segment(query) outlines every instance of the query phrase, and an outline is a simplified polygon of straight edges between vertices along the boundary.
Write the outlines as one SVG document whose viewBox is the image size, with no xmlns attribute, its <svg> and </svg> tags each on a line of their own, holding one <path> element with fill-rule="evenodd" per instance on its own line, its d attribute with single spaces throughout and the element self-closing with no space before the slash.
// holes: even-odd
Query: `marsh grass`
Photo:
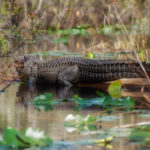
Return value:
<svg viewBox="0 0 150 150">
<path fill-rule="evenodd" d="M 149 61 L 150 35 L 149 27 L 150 27 L 149 19 L 150 15 L 150 1 L 140 0 L 91 0 L 93 1 L 87 0 L 84 1 L 80 0 L 38 0 L 40 1 L 35 0 L 29 1 L 31 0 L 23 1 L 17 0 L 9 1 L 5 0 L 5 1 L 0 2 L 0 18 L 1 16 L 0 24 L 0 28 L 5 27 L 5 30 L 10 30 L 13 32 L 12 36 L 19 33 L 19 37 L 23 42 L 26 39 L 33 40 L 42 33 L 46 33 L 51 31 L 66 30 L 76 28 L 85 25 L 89 26 L 86 30 L 90 32 L 90 33 L 94 33 L 95 37 L 89 42 L 88 47 L 84 46 L 87 51 L 92 51 L 97 50 L 101 52 L 105 51 L 107 49 L 114 51 L 122 50 L 130 52 L 136 51 L 138 54 L 142 52 L 142 57 L 139 59 Z M 65 39 L 61 37 L 56 44 L 58 44 L 59 40 L 60 42 Z M 101 37 L 97 39 L 97 33 Z M 64 43 L 66 45 L 66 38 Z M 3 50 L 4 45 L 1 49 Z"/>
</svg>

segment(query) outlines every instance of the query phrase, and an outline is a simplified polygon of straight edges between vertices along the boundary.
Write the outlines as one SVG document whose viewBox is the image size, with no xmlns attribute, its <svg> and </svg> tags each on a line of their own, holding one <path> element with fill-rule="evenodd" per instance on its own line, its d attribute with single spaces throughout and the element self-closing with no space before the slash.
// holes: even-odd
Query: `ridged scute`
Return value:
<svg viewBox="0 0 150 150">
<path fill-rule="evenodd" d="M 63 58 L 46 61 L 36 61 L 32 60 L 34 59 L 27 61 L 24 65 L 24 73 L 29 76 L 33 76 L 37 78 L 42 78 L 54 83 L 57 81 L 57 76 L 60 71 L 63 71 L 64 68 L 71 66 L 78 66 L 79 72 L 79 78 L 78 82 L 95 82 L 99 81 L 100 82 L 105 81 L 109 81 L 122 78 L 128 78 L 145 77 L 142 69 L 139 63 L 134 61 L 130 61 L 112 60 L 95 60 L 87 59 L 79 57 L 66 57 L 68 58 Z M 150 64 L 142 63 L 145 68 L 148 74 L 150 74 Z"/>
</svg>

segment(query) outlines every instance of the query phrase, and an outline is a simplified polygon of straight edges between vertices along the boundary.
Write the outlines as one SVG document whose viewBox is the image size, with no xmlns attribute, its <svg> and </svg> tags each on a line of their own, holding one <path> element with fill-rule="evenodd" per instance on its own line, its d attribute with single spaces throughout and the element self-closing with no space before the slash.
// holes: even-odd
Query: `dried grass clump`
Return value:
<svg viewBox="0 0 150 150">
<path fill-rule="evenodd" d="M 33 0 L 19 1 L 21 0 L 7 1 L 6 0 L 2 2 L 6 3 L 8 7 L 7 7 L 9 11 L 12 15 L 9 19 L 5 19 L 10 22 L 11 26 L 15 25 L 21 29 L 27 29 L 31 31 L 44 30 L 48 30 L 50 26 L 54 26 L 58 29 L 66 29 L 75 27 L 80 25 L 87 24 L 92 28 L 96 29 L 102 26 L 112 26 L 117 24 L 121 26 L 121 32 L 119 35 L 114 33 L 111 35 L 103 35 L 105 38 L 96 42 L 92 42 L 92 44 L 88 44 L 92 47 L 95 45 L 98 45 L 99 49 L 114 49 L 119 50 L 117 49 L 140 50 L 138 49 L 148 50 L 150 46 L 150 36 L 149 38 L 150 32 L 149 30 L 150 26 L 150 20 L 149 22 L 150 14 L 150 1 L 142 0 L 91 0 L 57 0 Z M 0 7 L 4 7 L 3 6 L 1 1 Z M 32 35 L 31 39 L 33 39 L 35 35 Z M 5 17 L 1 13 L 0 16 Z M 24 32 L 21 33 L 25 35 Z"/>
</svg>

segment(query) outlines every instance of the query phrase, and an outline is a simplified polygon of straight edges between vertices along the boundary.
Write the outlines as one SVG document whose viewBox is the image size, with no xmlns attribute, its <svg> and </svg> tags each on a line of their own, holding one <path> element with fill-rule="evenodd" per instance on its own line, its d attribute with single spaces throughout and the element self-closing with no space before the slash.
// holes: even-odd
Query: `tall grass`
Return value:
<svg viewBox="0 0 150 150">
<path fill-rule="evenodd" d="M 95 45 L 100 49 L 104 49 L 108 48 L 113 49 L 121 49 L 134 50 L 138 51 L 141 50 L 145 50 L 145 53 L 149 53 L 148 51 L 150 47 L 150 33 L 149 29 L 150 25 L 149 21 L 150 15 L 150 1 L 146 0 L 94 0 L 49 0 L 28 0 L 24 1 L 16 0 L 10 1 L 4 0 L 6 1 L 1 2 L 1 12 L 0 17 L 7 21 L 11 21 L 11 26 L 9 27 L 15 26 L 20 29 L 24 29 L 33 30 L 35 29 L 40 30 L 48 30 L 50 26 L 55 26 L 56 29 L 66 29 L 76 27 L 83 24 L 88 24 L 91 28 L 98 29 L 102 27 L 112 26 L 119 25 L 121 32 L 117 35 L 115 31 L 111 33 L 113 35 L 106 35 L 106 38 L 99 41 Z M 4 14 L 3 15 L 4 9 L 3 7 L 6 7 L 8 14 Z M 93 41 L 94 44 L 91 44 L 91 47 L 95 46 Z M 9 19 L 8 15 L 12 14 Z M 105 35 L 105 33 L 102 34 Z"/>
</svg>

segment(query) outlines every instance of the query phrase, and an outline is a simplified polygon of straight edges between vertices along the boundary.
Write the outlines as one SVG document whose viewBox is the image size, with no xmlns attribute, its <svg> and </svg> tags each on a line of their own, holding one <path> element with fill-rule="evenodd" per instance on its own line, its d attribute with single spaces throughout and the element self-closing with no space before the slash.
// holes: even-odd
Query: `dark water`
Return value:
<svg viewBox="0 0 150 150">
<path fill-rule="evenodd" d="M 54 106 L 53 111 L 39 111 L 35 109 L 33 105 L 28 103 L 33 100 L 36 95 L 47 92 L 54 93 L 54 98 L 61 99 L 72 99 L 73 95 L 77 94 L 81 97 L 88 98 L 97 97 L 96 92 L 97 91 L 107 92 L 107 84 L 101 84 L 101 86 L 97 86 L 97 85 L 92 88 L 86 87 L 74 87 L 70 89 L 67 89 L 63 87 L 55 86 L 44 86 L 29 87 L 27 83 L 27 85 L 19 83 L 13 83 L 4 93 L 0 93 L 0 129 L 1 133 L 5 127 L 10 126 L 14 128 L 18 129 L 22 131 L 27 128 L 30 127 L 36 128 L 41 130 L 51 137 L 54 142 L 67 141 L 74 142 L 83 141 L 87 139 L 98 139 L 97 133 L 89 132 L 82 132 L 80 133 L 76 131 L 70 132 L 64 125 L 64 121 L 68 114 L 80 115 L 84 116 L 98 114 L 110 115 L 103 112 L 102 108 L 90 108 L 84 109 L 78 112 L 74 112 L 75 104 L 71 102 L 62 102 L 58 106 Z M 118 119 L 110 121 L 102 121 L 99 127 L 99 131 L 103 130 L 101 129 L 117 128 L 131 124 L 133 125 L 142 122 L 149 122 L 150 118 L 141 118 L 138 113 L 126 112 L 119 111 L 111 114 L 112 115 L 118 117 Z M 133 86 L 129 86 L 128 88 L 124 85 L 122 93 L 123 96 L 133 96 L 138 103 L 144 100 L 147 103 L 143 103 L 143 107 L 149 106 L 150 99 L 149 87 Z M 128 144 L 126 138 L 119 138 L 119 140 L 115 140 L 111 145 L 112 149 L 119 150 L 124 150 L 128 149 L 133 150 L 137 149 L 138 145 Z M 19 51 L 17 55 L 23 54 L 22 50 L 29 53 L 37 51 L 35 49 L 39 48 L 39 52 L 42 49 L 49 51 L 51 45 L 45 45 L 45 48 L 43 49 L 44 43 L 40 46 L 34 44 L 28 45 L 23 49 Z M 67 50 L 58 50 L 52 52 L 54 56 L 75 55 L 77 56 L 84 55 L 77 50 L 70 52 Z M 107 149 L 107 146 L 91 145 L 80 145 L 76 144 L 76 146 L 67 149 L 87 149 L 92 150 L 103 149 Z M 6 58 L 0 61 L 0 63 L 5 64 L 11 64 L 13 61 L 13 59 Z M 107 54 L 99 54 L 97 57 L 103 58 L 104 56 L 109 57 L 114 57 L 111 53 Z M 1 89 L 5 86 L 4 82 L 0 87 Z M 16 70 L 11 70 L 14 72 Z M 144 87 L 144 92 L 142 91 Z"/>
</svg>

